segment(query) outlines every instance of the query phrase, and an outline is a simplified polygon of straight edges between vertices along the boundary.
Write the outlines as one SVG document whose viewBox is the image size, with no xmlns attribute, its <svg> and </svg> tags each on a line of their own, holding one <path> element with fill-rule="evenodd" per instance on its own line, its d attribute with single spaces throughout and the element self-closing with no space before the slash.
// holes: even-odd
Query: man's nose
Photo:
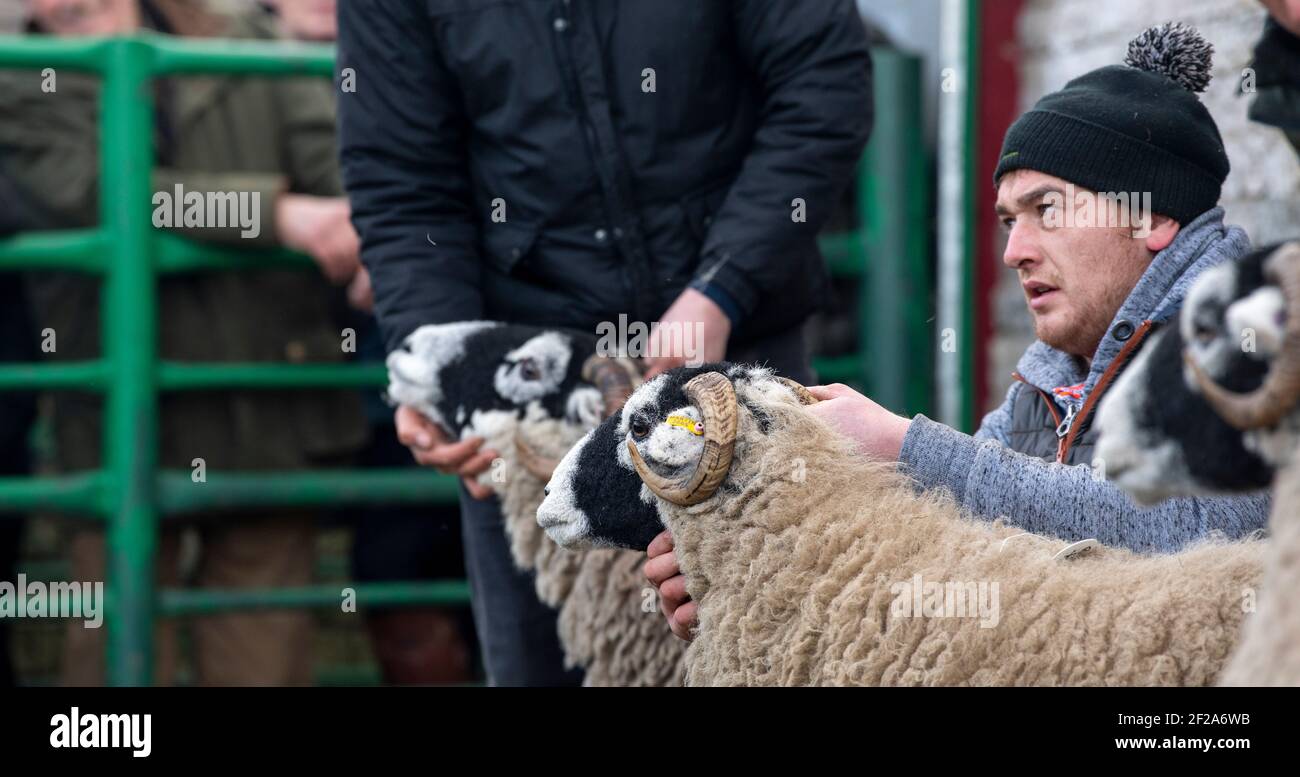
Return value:
<svg viewBox="0 0 1300 777">
<path fill-rule="evenodd" d="M 1003 256 L 1003 264 L 1012 269 L 1019 269 L 1040 261 L 1041 255 L 1036 244 L 1028 233 L 1027 228 L 1017 225 L 1010 232 Z"/>
</svg>

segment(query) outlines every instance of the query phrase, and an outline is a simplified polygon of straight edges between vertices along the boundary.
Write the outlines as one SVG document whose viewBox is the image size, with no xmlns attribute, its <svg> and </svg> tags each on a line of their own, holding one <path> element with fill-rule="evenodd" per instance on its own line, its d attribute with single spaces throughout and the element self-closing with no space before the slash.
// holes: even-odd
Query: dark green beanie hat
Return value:
<svg viewBox="0 0 1300 777">
<path fill-rule="evenodd" d="M 1007 172 L 1026 168 L 1054 176 L 1096 192 L 1150 192 L 1153 212 L 1170 217 L 1184 225 L 1217 205 L 1230 166 L 1217 125 L 1196 94 L 1205 90 L 1211 78 L 1213 47 L 1194 29 L 1177 22 L 1149 28 L 1130 43 L 1125 65 L 1106 66 L 1070 81 L 1062 90 L 1046 95 L 1008 129 L 994 178 L 995 185 Z"/>
</svg>

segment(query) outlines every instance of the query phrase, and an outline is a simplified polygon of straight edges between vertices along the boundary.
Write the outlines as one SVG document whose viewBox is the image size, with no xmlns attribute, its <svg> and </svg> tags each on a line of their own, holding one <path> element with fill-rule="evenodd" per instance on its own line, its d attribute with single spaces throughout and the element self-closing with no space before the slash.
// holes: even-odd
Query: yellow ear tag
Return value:
<svg viewBox="0 0 1300 777">
<path fill-rule="evenodd" d="M 703 436 L 703 424 L 685 416 L 669 416 L 665 422 L 670 426 L 682 428 L 697 436 Z"/>
</svg>

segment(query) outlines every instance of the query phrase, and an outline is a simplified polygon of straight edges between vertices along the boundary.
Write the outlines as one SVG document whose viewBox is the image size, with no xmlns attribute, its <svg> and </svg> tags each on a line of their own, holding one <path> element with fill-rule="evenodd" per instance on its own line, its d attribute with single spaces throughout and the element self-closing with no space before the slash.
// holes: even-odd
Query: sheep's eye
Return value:
<svg viewBox="0 0 1300 777">
<path fill-rule="evenodd" d="M 650 431 L 650 425 L 644 418 L 636 417 L 630 422 L 630 430 L 633 436 L 637 439 L 643 439 L 649 435 Z"/>
<path fill-rule="evenodd" d="M 1216 339 L 1217 335 L 1217 330 L 1213 327 L 1202 324 L 1196 324 L 1194 328 L 1193 334 L 1196 340 L 1203 345 L 1208 345 Z"/>
<path fill-rule="evenodd" d="M 541 379 L 542 375 L 540 370 L 536 364 L 532 359 L 524 359 L 519 364 L 520 374 L 523 379 L 529 381 L 536 381 Z"/>
</svg>

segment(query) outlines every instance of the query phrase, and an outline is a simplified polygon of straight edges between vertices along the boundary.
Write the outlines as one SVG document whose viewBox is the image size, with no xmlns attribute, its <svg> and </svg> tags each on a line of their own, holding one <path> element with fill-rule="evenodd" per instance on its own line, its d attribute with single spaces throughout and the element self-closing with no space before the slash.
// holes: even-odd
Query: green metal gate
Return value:
<svg viewBox="0 0 1300 777">
<path fill-rule="evenodd" d="M 387 377 L 381 365 L 193 364 L 158 360 L 156 274 L 262 268 L 270 266 L 315 267 L 307 257 L 287 251 L 229 250 L 195 244 L 152 228 L 152 78 L 190 74 L 333 77 L 333 53 L 329 47 L 249 41 L 198 41 L 148 35 L 115 39 L 0 38 L 0 67 L 26 69 L 62 68 L 98 73 L 101 77 L 101 221 L 96 229 L 26 234 L 0 243 L 0 270 L 74 270 L 101 275 L 102 359 L 83 363 L 0 365 L 0 391 L 87 390 L 105 394 L 104 468 L 62 477 L 0 478 L 0 509 L 11 511 L 50 509 L 107 524 L 106 610 L 109 681 L 115 685 L 146 685 L 152 677 L 152 627 L 155 617 L 203 614 L 232 609 L 327 607 L 340 605 L 342 584 L 271 590 L 154 590 L 154 568 L 159 521 L 181 512 L 270 506 L 453 502 L 458 495 L 456 478 L 416 470 L 339 470 L 253 474 L 209 472 L 205 484 L 193 483 L 189 472 L 158 469 L 158 392 L 209 389 L 273 389 L 383 386 Z M 929 406 L 930 338 L 927 326 L 929 283 L 924 150 L 921 146 L 918 61 L 891 51 L 876 51 L 877 127 L 858 182 L 863 227 L 855 233 L 826 237 L 823 243 L 835 274 L 863 278 L 862 353 L 817 364 L 825 379 L 860 384 L 889 406 L 916 412 Z M 353 584 L 358 607 L 465 603 L 468 586 L 457 582 Z"/>
</svg>

